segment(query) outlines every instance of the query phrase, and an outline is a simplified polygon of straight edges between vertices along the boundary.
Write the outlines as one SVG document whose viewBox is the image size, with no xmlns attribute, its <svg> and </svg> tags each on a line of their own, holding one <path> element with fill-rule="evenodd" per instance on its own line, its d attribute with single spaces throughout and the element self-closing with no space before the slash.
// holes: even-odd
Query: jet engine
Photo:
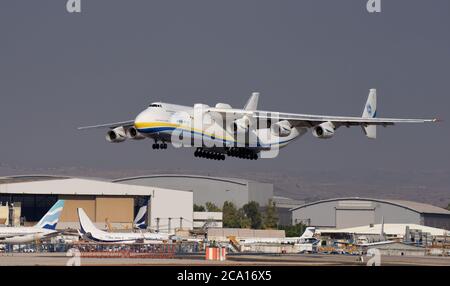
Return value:
<svg viewBox="0 0 450 286">
<path fill-rule="evenodd" d="M 333 123 L 331 122 L 325 122 L 321 124 L 314 127 L 312 132 L 315 137 L 322 139 L 328 139 L 334 136 L 335 132 L 335 127 Z"/>
<path fill-rule="evenodd" d="M 232 108 L 229 104 L 223 103 L 217 103 L 215 106 L 215 108 L 222 109 L 232 109 Z"/>
<path fill-rule="evenodd" d="M 238 133 L 244 133 L 248 132 L 251 126 L 251 121 L 249 117 L 245 115 L 245 116 L 234 121 L 233 124 L 234 131 Z"/>
<path fill-rule="evenodd" d="M 131 127 L 127 129 L 126 132 L 127 137 L 134 140 L 141 140 L 146 138 L 143 134 L 138 131 L 135 127 Z"/>
<path fill-rule="evenodd" d="M 292 130 L 292 127 L 290 123 L 286 120 L 283 120 L 276 123 L 272 124 L 271 129 L 272 133 L 277 136 L 280 137 L 285 137 L 290 135 Z"/>
<path fill-rule="evenodd" d="M 126 140 L 127 136 L 126 132 L 123 126 L 119 126 L 121 127 L 117 127 L 107 132 L 106 136 L 106 140 L 109 142 L 114 143 L 118 143 L 122 142 Z"/>
</svg>

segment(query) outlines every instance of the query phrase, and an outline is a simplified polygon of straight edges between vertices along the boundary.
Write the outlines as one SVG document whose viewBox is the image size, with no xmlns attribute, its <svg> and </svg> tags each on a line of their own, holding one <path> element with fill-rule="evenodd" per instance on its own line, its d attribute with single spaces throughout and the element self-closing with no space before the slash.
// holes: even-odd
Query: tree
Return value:
<svg viewBox="0 0 450 286">
<path fill-rule="evenodd" d="M 240 228 L 241 226 L 240 214 L 239 214 L 238 210 L 235 205 L 231 202 L 227 201 L 225 201 L 222 209 L 223 215 L 223 225 L 224 227 L 235 228 Z"/>
<path fill-rule="evenodd" d="M 285 226 L 279 226 L 278 228 L 281 230 L 285 230 L 285 233 L 286 237 L 298 237 L 302 235 L 306 228 L 306 225 L 302 223 L 299 223 L 295 225 Z"/>
<path fill-rule="evenodd" d="M 256 229 L 261 229 L 262 227 L 262 216 L 260 210 L 259 204 L 255 201 L 251 201 L 243 206 L 243 211 L 245 215 L 251 222 L 251 228 Z"/>
<path fill-rule="evenodd" d="M 447 207 L 447 210 L 450 210 L 450 202 Z"/>
<path fill-rule="evenodd" d="M 193 208 L 194 212 L 205 212 L 205 207 L 201 205 L 194 204 Z"/>
<path fill-rule="evenodd" d="M 209 212 L 221 212 L 221 210 L 218 206 L 211 202 L 207 202 L 205 203 L 206 209 Z"/>
<path fill-rule="evenodd" d="M 275 202 L 271 199 L 269 199 L 268 204 L 265 209 L 264 216 L 264 223 L 263 221 L 264 228 L 269 229 L 274 229 L 277 227 L 278 221 L 278 216 Z"/>
<path fill-rule="evenodd" d="M 238 210 L 239 224 L 241 229 L 242 228 L 250 228 L 252 227 L 252 223 L 251 219 L 246 216 L 244 212 L 243 208 L 242 208 Z"/>
</svg>

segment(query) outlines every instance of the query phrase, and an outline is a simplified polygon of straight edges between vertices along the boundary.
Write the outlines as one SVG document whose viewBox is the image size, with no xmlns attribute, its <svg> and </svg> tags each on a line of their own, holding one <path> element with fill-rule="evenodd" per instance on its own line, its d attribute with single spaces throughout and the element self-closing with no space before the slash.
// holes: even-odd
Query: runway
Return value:
<svg viewBox="0 0 450 286">
<path fill-rule="evenodd" d="M 80 262 L 80 266 L 185 266 L 220 265 L 227 266 L 266 266 L 270 265 L 303 266 L 365 266 L 368 258 L 364 256 L 365 262 L 358 261 L 358 256 L 312 254 L 304 255 L 297 254 L 293 255 L 259 255 L 246 254 L 236 256 L 230 255 L 226 261 L 206 261 L 201 255 L 178 257 L 173 259 L 113 258 L 81 258 Z M 0 266 L 65 266 L 70 258 L 65 256 L 65 253 L 22 253 L 6 254 L 2 253 L 0 256 Z M 381 266 L 450 266 L 450 257 L 412 257 L 390 256 L 381 256 Z"/>
</svg>

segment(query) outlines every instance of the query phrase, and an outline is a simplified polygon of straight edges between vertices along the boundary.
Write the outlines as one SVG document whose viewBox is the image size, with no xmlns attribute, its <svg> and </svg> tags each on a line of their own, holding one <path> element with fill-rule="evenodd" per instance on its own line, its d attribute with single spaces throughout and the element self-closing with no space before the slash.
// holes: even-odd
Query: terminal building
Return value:
<svg viewBox="0 0 450 286">
<path fill-rule="evenodd" d="M 293 224 L 300 223 L 321 228 L 338 228 L 338 229 L 379 224 L 383 222 L 389 224 L 413 224 L 450 230 L 450 211 L 432 205 L 410 201 L 398 200 L 389 200 L 366 198 L 351 197 L 349 198 L 339 198 L 324 200 L 302 205 L 291 209 Z"/>
</svg>

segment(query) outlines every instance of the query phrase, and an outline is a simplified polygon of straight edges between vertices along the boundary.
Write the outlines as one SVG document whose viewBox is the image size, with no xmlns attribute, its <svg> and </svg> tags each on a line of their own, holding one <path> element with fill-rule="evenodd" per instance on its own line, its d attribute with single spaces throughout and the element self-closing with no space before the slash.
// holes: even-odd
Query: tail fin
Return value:
<svg viewBox="0 0 450 286">
<path fill-rule="evenodd" d="M 312 238 L 314 235 L 315 231 L 315 227 L 307 227 L 304 232 L 301 236 L 301 238 Z"/>
<path fill-rule="evenodd" d="M 376 89 L 370 89 L 369 95 L 362 115 L 362 118 L 375 118 L 377 114 L 377 104 Z M 376 125 L 370 125 L 368 126 L 362 126 L 364 132 L 367 137 L 371 139 L 376 139 Z"/>
<path fill-rule="evenodd" d="M 41 219 L 35 226 L 36 227 L 48 229 L 53 230 L 55 230 L 64 206 L 64 200 L 58 200 L 52 207 Z"/>
<path fill-rule="evenodd" d="M 141 206 L 137 214 L 133 224 L 134 224 L 134 228 L 141 229 L 145 229 L 147 228 L 148 206 L 148 200 L 143 204 L 145 205 Z"/>
<path fill-rule="evenodd" d="M 80 230 L 82 234 L 86 234 L 91 233 L 89 234 L 95 233 L 99 231 L 89 218 L 82 208 L 77 208 L 78 215 L 81 229 Z"/>
<path fill-rule="evenodd" d="M 257 110 L 258 103 L 259 97 L 259 92 L 253 92 L 251 96 L 247 102 L 244 108 L 244 110 L 253 111 Z"/>
</svg>

